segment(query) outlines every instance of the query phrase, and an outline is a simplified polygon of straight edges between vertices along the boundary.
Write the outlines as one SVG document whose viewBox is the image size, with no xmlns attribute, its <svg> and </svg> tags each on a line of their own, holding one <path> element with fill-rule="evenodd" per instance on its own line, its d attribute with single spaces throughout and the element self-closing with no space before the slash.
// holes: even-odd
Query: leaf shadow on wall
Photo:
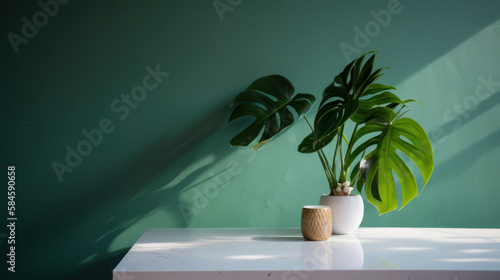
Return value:
<svg viewBox="0 0 500 280">
<path fill-rule="evenodd" d="M 500 92 L 496 92 L 498 93 L 492 94 L 481 102 L 478 102 L 477 106 L 468 108 L 465 106 L 460 107 L 463 109 L 458 109 L 454 107 L 443 112 L 443 119 L 447 116 L 452 116 L 450 121 L 447 122 L 430 132 L 429 136 L 434 145 L 438 145 L 444 143 L 448 135 L 454 131 L 460 128 L 482 114 L 492 109 L 497 105 L 500 104 Z"/>
<path fill-rule="evenodd" d="M 229 166 L 215 172 L 210 171 L 212 163 L 222 161 L 231 151 L 228 142 L 225 138 L 224 131 L 229 105 L 225 103 L 184 132 L 174 137 L 167 135 L 148 146 L 126 165 L 115 188 L 99 199 L 109 204 L 109 208 L 94 214 L 104 219 L 98 219 L 99 223 L 93 225 L 95 230 L 89 231 L 89 235 L 79 238 L 79 242 L 85 245 L 74 258 L 85 259 L 90 257 L 95 260 L 83 265 L 75 264 L 76 269 L 70 279 L 87 279 L 97 271 L 116 266 L 128 249 L 116 250 L 111 247 L 125 230 L 135 229 L 137 239 L 147 227 L 187 227 L 190 222 L 190 206 L 181 201 L 180 194 L 202 185 L 228 171 Z M 147 217 L 161 211 L 168 217 L 163 221 L 147 221 Z M 201 160 L 201 164 L 190 166 L 191 161 Z M 205 195 L 209 196 L 215 189 L 212 189 Z M 200 181 L 200 176 L 208 174 Z M 203 143 L 203 148 L 198 147 Z M 96 223 L 94 218 L 91 223 Z"/>
<path fill-rule="evenodd" d="M 430 180 L 434 184 L 439 181 L 448 179 L 452 177 L 467 171 L 470 166 L 485 154 L 492 150 L 500 144 L 500 130 L 497 130 L 468 147 L 461 152 L 456 154 L 436 167 Z M 497 92 L 478 104 L 474 110 L 469 110 L 462 114 L 456 112 L 456 117 L 451 121 L 446 123 L 429 133 L 435 152 L 440 145 L 445 144 L 449 135 L 488 111 L 493 110 L 500 102 L 500 92 Z"/>
</svg>

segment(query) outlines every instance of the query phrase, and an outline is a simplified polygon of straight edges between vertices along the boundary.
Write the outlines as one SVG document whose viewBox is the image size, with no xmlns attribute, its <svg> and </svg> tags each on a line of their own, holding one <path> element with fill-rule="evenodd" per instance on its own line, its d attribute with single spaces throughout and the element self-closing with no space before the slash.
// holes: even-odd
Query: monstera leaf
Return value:
<svg viewBox="0 0 500 280">
<path fill-rule="evenodd" d="M 320 149 L 329 144 L 334 137 L 336 131 L 341 126 L 359 109 L 359 100 L 354 100 L 345 88 L 339 88 L 334 88 L 330 91 L 324 93 L 322 101 L 314 122 L 313 143 L 313 149 L 316 150 Z"/>
<path fill-rule="evenodd" d="M 430 141 L 426 133 L 418 123 L 408 118 L 401 118 L 387 123 L 375 122 L 369 122 L 357 132 L 353 140 L 357 141 L 364 136 L 373 133 L 379 133 L 359 145 L 352 153 L 352 159 L 375 144 L 376 148 L 363 158 L 353 170 L 351 178 L 356 177 L 358 192 L 365 184 L 365 192 L 367 200 L 375 206 L 381 214 L 397 209 L 397 198 L 395 182 L 393 172 L 397 175 L 401 186 L 402 202 L 400 207 L 403 207 L 418 194 L 418 188 L 414 175 L 408 166 L 396 152 L 398 150 L 405 154 L 419 169 L 423 177 L 424 188 L 432 174 L 433 166 L 433 155 Z"/>
<path fill-rule="evenodd" d="M 317 152 L 317 150 L 313 148 L 313 133 L 310 133 L 309 135 L 305 137 L 299 146 L 298 151 L 302 153 L 312 153 Z M 323 147 L 327 145 L 331 142 L 336 135 L 336 134 L 332 133 L 315 144 L 319 147 Z"/>
<path fill-rule="evenodd" d="M 351 118 L 351 120 L 359 124 L 367 122 L 373 119 L 377 118 L 388 121 L 395 118 L 397 114 L 393 110 L 393 108 L 400 104 L 404 105 L 405 103 L 398 97 L 394 94 L 390 92 L 382 92 L 368 99 L 364 100 L 360 100 L 360 104 L 359 108 L 355 114 Z M 385 104 L 389 104 L 386 106 L 380 106 Z"/>
<path fill-rule="evenodd" d="M 374 119 L 378 119 L 383 121 L 388 122 L 396 117 L 397 113 L 393 111 L 398 105 L 406 106 L 406 103 L 413 102 L 419 103 L 423 106 L 421 102 L 411 99 L 403 101 L 393 93 L 385 91 L 377 94 L 367 99 L 360 100 L 360 104 L 359 108 L 356 112 L 350 119 L 358 124 L 362 124 Z M 387 87 L 396 90 L 396 88 L 389 86 L 381 85 Z"/>
<path fill-rule="evenodd" d="M 383 68 L 373 71 L 375 53 L 364 62 L 365 56 L 373 52 L 369 52 L 362 55 L 347 65 L 341 73 L 335 77 L 333 82 L 325 88 L 319 108 L 314 121 L 314 127 L 311 140 L 311 135 L 307 136 L 299 146 L 299 151 L 305 153 L 315 152 L 321 149 L 330 143 L 335 137 L 337 131 L 346 121 L 350 119 L 358 123 L 362 123 L 367 121 L 376 117 L 394 117 L 391 109 L 374 109 L 374 105 L 379 105 L 386 101 L 393 100 L 390 102 L 403 103 L 396 96 L 389 92 L 384 92 L 366 100 L 359 99 L 365 96 L 373 95 L 387 90 L 396 89 L 393 87 L 375 83 L 382 75 Z"/>
<path fill-rule="evenodd" d="M 255 151 L 274 137 L 288 127 L 293 124 L 308 112 L 315 101 L 315 97 L 310 94 L 298 94 L 294 96 L 294 88 L 290 81 L 279 75 L 271 75 L 260 78 L 255 81 L 245 90 L 238 95 L 233 102 L 234 108 L 230 117 L 229 122 L 242 117 L 251 116 L 255 118 L 254 122 L 234 137 L 230 142 L 231 146 L 246 146 L 256 139 L 263 129 L 264 130 L 257 144 L 252 147 Z"/>
</svg>

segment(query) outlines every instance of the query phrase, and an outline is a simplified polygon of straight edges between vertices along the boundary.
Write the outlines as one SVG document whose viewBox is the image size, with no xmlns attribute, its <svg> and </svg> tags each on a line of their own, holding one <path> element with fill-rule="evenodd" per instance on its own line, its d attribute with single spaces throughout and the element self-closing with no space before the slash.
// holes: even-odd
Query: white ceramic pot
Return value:
<svg viewBox="0 0 500 280">
<path fill-rule="evenodd" d="M 329 206 L 331 208 L 332 216 L 332 234 L 353 234 L 359 226 L 363 218 L 364 212 L 364 206 L 363 201 L 361 196 L 357 194 L 352 194 L 349 196 L 331 196 L 328 194 L 323 194 L 320 199 L 319 205 Z"/>
</svg>

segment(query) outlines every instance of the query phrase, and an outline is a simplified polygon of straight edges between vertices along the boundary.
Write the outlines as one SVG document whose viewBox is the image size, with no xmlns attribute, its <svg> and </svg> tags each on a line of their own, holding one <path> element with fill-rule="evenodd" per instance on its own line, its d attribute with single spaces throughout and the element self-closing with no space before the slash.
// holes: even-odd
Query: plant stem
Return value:
<svg viewBox="0 0 500 280">
<path fill-rule="evenodd" d="M 354 145 L 354 137 L 356 133 L 358 127 L 358 123 L 356 123 L 348 145 L 348 148 L 346 152 L 345 161 L 349 166 L 350 164 L 350 155 L 352 148 Z"/>
<path fill-rule="evenodd" d="M 332 171 L 335 175 L 336 171 L 336 160 L 338 149 L 338 145 L 336 145 L 335 148 L 334 154 L 332 162 Z"/>
<path fill-rule="evenodd" d="M 326 174 L 330 189 L 333 190 L 337 185 L 338 184 L 334 174 L 324 153 L 323 149 L 321 149 L 317 151 L 317 153 L 323 166 L 325 173 Z M 314 130 L 311 124 L 305 115 L 304 118 L 308 124 L 311 130 L 314 132 Z"/>
<path fill-rule="evenodd" d="M 319 152 L 317 153 L 323 166 L 325 173 L 326 174 L 330 189 L 332 189 L 332 185 L 334 180 L 335 180 L 332 176 L 332 175 L 329 171 L 326 160 Z"/>
<path fill-rule="evenodd" d="M 344 125 L 342 125 L 339 129 L 339 131 L 337 145 L 339 148 L 339 154 L 341 167 L 340 168 L 340 175 L 339 180 L 341 183 L 345 182 L 346 179 L 344 173 L 344 159 L 342 155 L 342 139 L 343 135 Z"/>
<path fill-rule="evenodd" d="M 304 118 L 308 124 L 310 128 L 312 131 L 313 133 L 314 131 L 314 130 L 311 124 L 306 116 L 304 116 Z"/>
</svg>

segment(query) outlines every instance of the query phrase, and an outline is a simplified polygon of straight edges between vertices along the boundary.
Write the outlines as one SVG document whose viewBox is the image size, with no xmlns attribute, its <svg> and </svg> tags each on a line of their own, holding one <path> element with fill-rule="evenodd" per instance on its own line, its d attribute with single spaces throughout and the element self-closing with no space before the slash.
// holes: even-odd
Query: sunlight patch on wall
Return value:
<svg viewBox="0 0 500 280">
<path fill-rule="evenodd" d="M 421 108 L 415 103 L 409 105 L 415 113 L 410 111 L 411 116 L 428 121 L 421 124 L 428 133 L 435 151 L 452 149 L 455 153 L 447 153 L 446 157 L 435 157 L 435 165 L 442 163 L 465 147 L 472 145 L 500 129 L 500 123 L 492 120 L 498 119 L 498 110 L 500 86 L 500 72 L 498 65 L 500 54 L 498 46 L 500 46 L 500 21 L 497 21 L 477 33 L 397 85 L 401 94 L 406 97 L 417 99 L 425 104 L 425 108 Z"/>
</svg>

